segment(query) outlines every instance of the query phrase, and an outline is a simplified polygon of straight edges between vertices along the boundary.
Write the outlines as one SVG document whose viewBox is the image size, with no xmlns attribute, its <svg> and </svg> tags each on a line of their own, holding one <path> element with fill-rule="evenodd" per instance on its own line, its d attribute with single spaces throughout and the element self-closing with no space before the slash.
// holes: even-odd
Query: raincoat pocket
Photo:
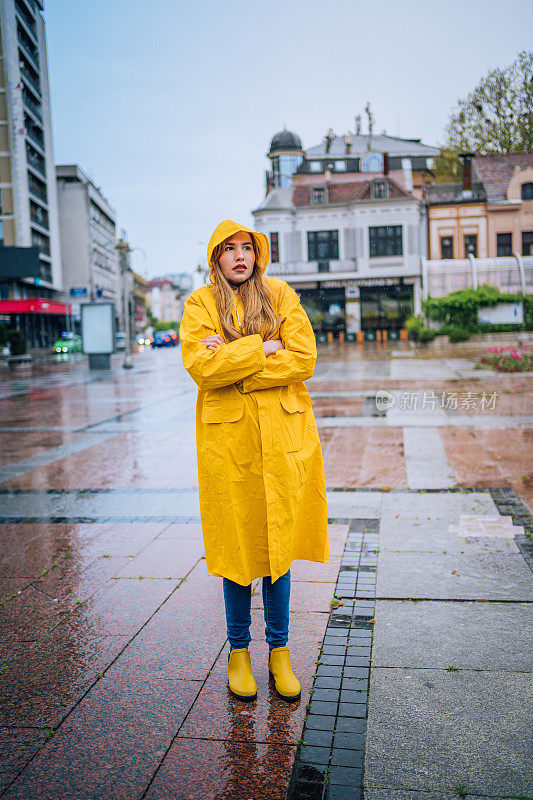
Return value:
<svg viewBox="0 0 533 800">
<path fill-rule="evenodd" d="M 221 388 L 212 390 L 204 393 L 202 400 L 201 421 L 205 423 L 210 423 L 233 422 L 238 421 L 243 416 L 244 410 L 244 401 L 243 397 L 233 385 Z"/>
<path fill-rule="evenodd" d="M 299 391 L 292 386 L 292 385 L 281 387 L 280 392 L 280 400 L 281 404 L 286 411 L 290 413 L 299 412 L 303 412 L 312 407 L 312 400 L 302 383 L 303 389 Z"/>
<path fill-rule="evenodd" d="M 283 442 L 283 448 L 287 453 L 300 451 L 303 448 L 306 428 L 306 415 L 305 411 L 297 411 L 299 410 L 288 411 L 282 402 L 281 415 L 281 434 Z"/>
</svg>

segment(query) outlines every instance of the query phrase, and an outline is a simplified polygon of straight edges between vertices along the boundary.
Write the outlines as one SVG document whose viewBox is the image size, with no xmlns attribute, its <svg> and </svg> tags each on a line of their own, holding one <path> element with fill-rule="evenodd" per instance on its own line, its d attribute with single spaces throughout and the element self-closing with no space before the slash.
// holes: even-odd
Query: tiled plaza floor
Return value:
<svg viewBox="0 0 533 800">
<path fill-rule="evenodd" d="M 136 354 L 134 370 L 124 372 L 117 357 L 110 372 L 89 372 L 83 362 L 45 366 L 15 379 L 0 368 L 0 733 L 1 743 L 0 797 L 21 800 L 137 800 L 299 800 L 449 800 L 453 797 L 533 797 L 528 694 L 531 690 L 531 541 L 533 500 L 531 375 L 500 375 L 477 367 L 475 359 L 453 350 L 420 359 L 393 347 L 321 346 L 315 376 L 308 382 L 321 435 L 327 477 L 331 562 L 293 562 L 290 638 L 292 663 L 303 687 L 301 702 L 289 705 L 278 699 L 269 683 L 260 582 L 253 596 L 251 653 L 259 698 L 245 707 L 227 692 L 227 650 L 221 581 L 206 573 L 198 505 L 194 431 L 195 386 L 182 368 L 179 350 L 150 351 Z M 386 409 L 375 401 L 379 389 L 389 394 Z"/>
</svg>

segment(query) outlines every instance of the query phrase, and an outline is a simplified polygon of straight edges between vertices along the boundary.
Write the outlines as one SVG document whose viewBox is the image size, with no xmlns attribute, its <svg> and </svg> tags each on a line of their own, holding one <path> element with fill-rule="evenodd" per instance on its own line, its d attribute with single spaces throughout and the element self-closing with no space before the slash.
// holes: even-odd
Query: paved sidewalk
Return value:
<svg viewBox="0 0 533 800">
<path fill-rule="evenodd" d="M 227 653 L 221 581 L 206 574 L 197 497 L 194 433 L 195 387 L 179 365 L 179 352 L 151 351 L 135 356 L 135 370 L 90 373 L 83 367 L 42 370 L 29 378 L 1 381 L 0 430 L 3 458 L 0 467 L 0 676 L 1 798 L 25 800 L 163 799 L 264 800 L 448 800 L 459 797 L 533 797 L 531 738 L 531 623 L 532 583 L 531 377 L 495 375 L 464 357 L 417 361 L 365 358 L 357 347 L 324 347 L 310 388 L 321 433 L 327 474 L 331 561 L 324 565 L 296 561 L 292 567 L 291 658 L 302 685 L 302 701 L 288 705 L 277 697 L 269 681 L 259 580 L 253 596 L 251 653 L 259 699 L 245 707 L 227 692 Z M 458 407 L 408 407 L 407 395 L 458 395 Z M 459 403 L 464 392 L 497 394 L 495 407 L 482 409 Z M 392 407 L 379 411 L 374 397 L 380 388 L 395 398 Z"/>
</svg>

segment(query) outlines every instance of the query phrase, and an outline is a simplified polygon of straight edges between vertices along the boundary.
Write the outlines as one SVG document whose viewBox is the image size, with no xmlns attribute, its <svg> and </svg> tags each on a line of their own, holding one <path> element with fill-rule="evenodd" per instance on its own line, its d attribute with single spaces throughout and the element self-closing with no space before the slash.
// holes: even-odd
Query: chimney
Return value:
<svg viewBox="0 0 533 800">
<path fill-rule="evenodd" d="M 469 192 L 472 190 L 472 185 L 471 162 L 474 153 L 462 153 L 458 155 L 463 160 L 463 190 Z"/>
<path fill-rule="evenodd" d="M 330 128 L 327 133 L 325 138 L 326 146 L 326 153 L 329 153 L 332 141 L 334 140 L 335 136 L 335 134 L 332 128 Z"/>
<path fill-rule="evenodd" d="M 413 191 L 413 182 L 412 167 L 412 163 L 410 158 L 402 158 L 402 167 L 404 179 L 404 189 L 409 193 Z"/>
<path fill-rule="evenodd" d="M 383 165 L 383 173 L 386 177 L 389 173 L 389 154 L 390 153 L 386 152 L 382 155 L 384 156 Z"/>
<path fill-rule="evenodd" d="M 352 135 L 349 131 L 345 136 L 345 153 L 350 155 L 353 142 L 353 137 Z"/>
</svg>

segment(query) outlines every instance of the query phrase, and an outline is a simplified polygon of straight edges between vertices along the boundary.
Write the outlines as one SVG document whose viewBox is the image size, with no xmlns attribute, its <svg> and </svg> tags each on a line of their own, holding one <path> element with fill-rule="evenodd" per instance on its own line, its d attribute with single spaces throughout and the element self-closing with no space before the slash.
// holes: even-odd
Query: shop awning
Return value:
<svg viewBox="0 0 533 800">
<path fill-rule="evenodd" d="M 29 313 L 59 315 L 66 315 L 71 313 L 71 306 L 61 302 L 44 298 L 25 298 L 23 299 L 0 299 L 0 314 L 8 315 Z"/>
</svg>

